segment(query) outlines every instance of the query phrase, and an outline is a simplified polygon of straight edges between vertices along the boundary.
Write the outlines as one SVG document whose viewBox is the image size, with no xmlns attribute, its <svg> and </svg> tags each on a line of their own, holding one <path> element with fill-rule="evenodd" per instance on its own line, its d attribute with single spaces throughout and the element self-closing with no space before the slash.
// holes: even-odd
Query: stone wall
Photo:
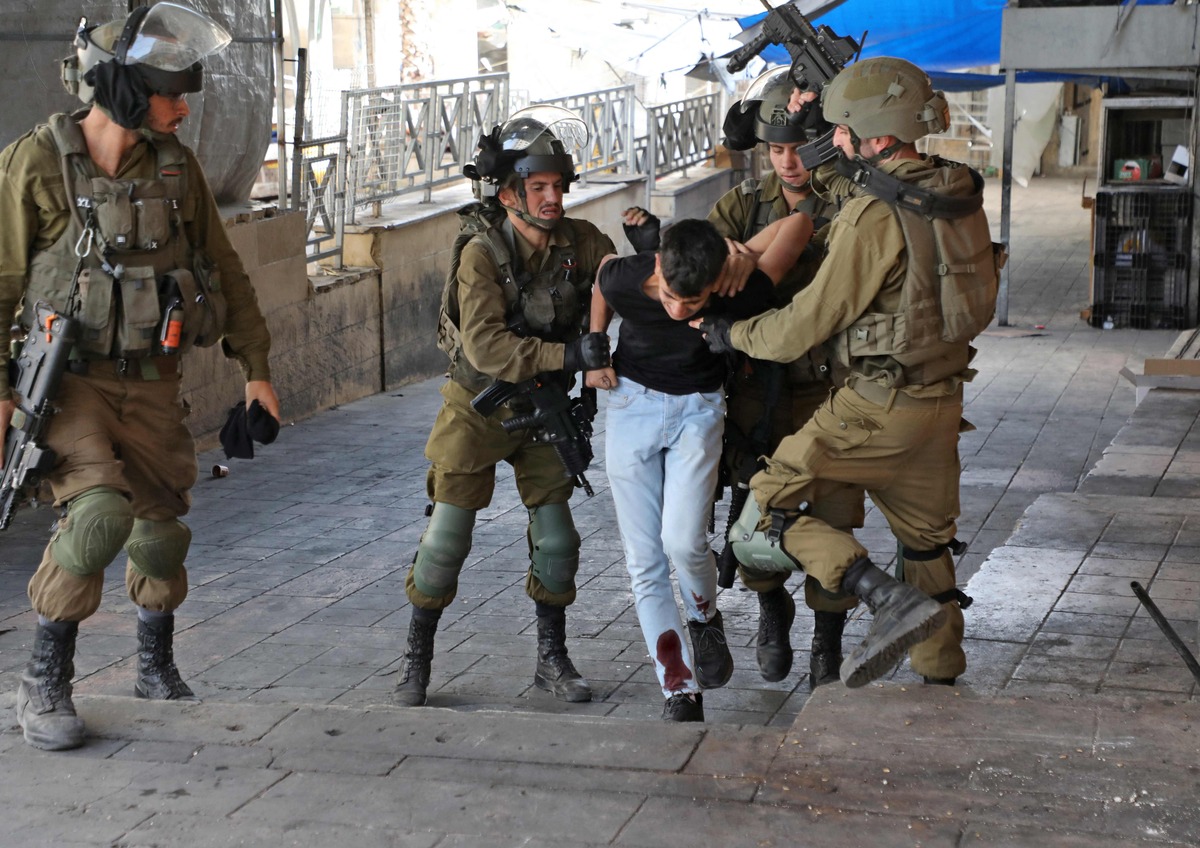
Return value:
<svg viewBox="0 0 1200 848">
<path fill-rule="evenodd" d="M 304 215 L 300 213 L 280 213 L 270 208 L 247 211 L 240 209 L 226 214 L 227 232 L 249 275 L 273 337 L 271 364 L 285 419 L 301 418 L 328 404 L 328 378 L 320 368 L 306 367 L 307 357 L 312 355 L 313 345 L 323 345 L 328 334 L 311 308 L 311 290 L 306 268 Z M 189 425 L 202 444 L 211 444 L 230 407 L 244 398 L 244 378 L 236 362 L 225 357 L 220 346 L 190 351 L 185 357 L 183 393 L 192 410 Z M 301 386 L 309 387 L 309 391 L 298 391 Z"/>
</svg>

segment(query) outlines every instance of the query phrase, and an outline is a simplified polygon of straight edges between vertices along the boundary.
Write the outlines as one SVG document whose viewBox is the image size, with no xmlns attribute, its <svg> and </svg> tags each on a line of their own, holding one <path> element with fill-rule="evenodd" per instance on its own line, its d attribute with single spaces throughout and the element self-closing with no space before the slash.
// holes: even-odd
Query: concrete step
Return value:
<svg viewBox="0 0 1200 848">
<path fill-rule="evenodd" d="M 0 754 L 10 778 L 0 781 L 0 801 L 16 820 L 8 827 L 13 844 L 41 844 L 57 834 L 58 844 L 148 846 L 255 844 L 256 837 L 300 845 L 353 836 L 355 846 L 661 846 L 924 845 L 1193 845 L 1200 841 L 1200 812 L 1194 802 L 1200 744 L 1194 729 L 1195 705 L 1101 697 L 1066 699 L 974 695 L 970 690 L 888 684 L 850 690 L 835 685 L 818 690 L 790 730 L 480 711 L 251 704 L 164 704 L 101 695 L 77 699 L 93 739 L 77 752 L 50 754 L 27 747 L 13 725 L 0 735 Z"/>
<path fill-rule="evenodd" d="M 978 696 L 969 690 L 927 686 L 899 687 L 891 685 L 851 691 L 838 686 L 821 688 L 809 701 L 780 749 L 756 803 L 795 803 L 798 797 L 835 816 L 892 819 L 892 838 L 885 844 L 1054 846 L 1195 845 L 1200 839 L 1200 813 L 1195 804 L 1196 775 L 1200 757 L 1197 704 L 1145 698 L 1141 692 L 1125 697 Z"/>
</svg>

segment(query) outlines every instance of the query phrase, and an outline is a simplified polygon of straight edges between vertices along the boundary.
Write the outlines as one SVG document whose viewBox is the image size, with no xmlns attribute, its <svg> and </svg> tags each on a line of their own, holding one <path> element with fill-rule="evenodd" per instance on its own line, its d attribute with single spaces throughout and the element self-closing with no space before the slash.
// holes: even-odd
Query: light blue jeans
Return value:
<svg viewBox="0 0 1200 848">
<path fill-rule="evenodd" d="M 726 404 L 722 392 L 672 395 L 654 391 L 623 377 L 608 395 L 606 426 L 606 469 L 615 506 L 639 622 L 664 695 L 702 691 L 696 680 L 690 646 L 671 585 L 670 570 L 674 564 L 686 620 L 702 622 L 716 614 L 717 571 L 705 531 L 718 475 Z"/>
</svg>

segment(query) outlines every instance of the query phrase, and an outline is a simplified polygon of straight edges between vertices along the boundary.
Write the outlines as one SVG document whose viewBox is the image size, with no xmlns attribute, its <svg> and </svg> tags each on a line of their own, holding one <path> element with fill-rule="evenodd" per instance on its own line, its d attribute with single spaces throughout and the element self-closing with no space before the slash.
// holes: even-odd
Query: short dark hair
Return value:
<svg viewBox="0 0 1200 848">
<path fill-rule="evenodd" d="M 704 288 L 716 280 L 729 253 L 726 242 L 711 222 L 701 219 L 681 219 L 666 229 L 662 235 L 659 253 L 662 276 L 674 294 L 686 298 L 695 297 L 701 294 Z"/>
</svg>

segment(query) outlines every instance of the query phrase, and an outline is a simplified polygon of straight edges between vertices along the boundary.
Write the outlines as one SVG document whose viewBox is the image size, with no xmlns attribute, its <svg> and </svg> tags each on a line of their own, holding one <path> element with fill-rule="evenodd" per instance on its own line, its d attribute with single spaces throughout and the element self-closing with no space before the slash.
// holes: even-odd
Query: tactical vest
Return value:
<svg viewBox="0 0 1200 848">
<path fill-rule="evenodd" d="M 773 203 L 763 203 L 762 192 L 763 181 L 749 177 L 738 186 L 743 195 L 752 198 L 750 211 L 740 241 L 745 242 L 773 222 Z M 829 222 L 833 204 L 814 191 L 797 204 L 796 210 L 809 214 L 813 221 L 814 232 Z"/>
<path fill-rule="evenodd" d="M 833 339 L 837 361 L 872 379 L 886 372 L 889 386 L 899 388 L 909 385 L 931 385 L 967 371 L 971 357 L 969 342 L 989 325 L 994 315 L 1000 271 L 1006 256 L 1002 245 L 993 244 L 984 211 L 978 210 L 956 218 L 927 216 L 902 204 L 888 204 L 902 229 L 907 257 L 906 275 L 901 287 L 901 300 L 897 313 L 866 313 Z M 870 204 L 884 200 L 866 194 L 853 202 L 861 204 L 859 214 Z M 966 167 L 949 163 L 947 167 Z"/>
<path fill-rule="evenodd" d="M 801 256 L 796 265 L 775 287 L 771 300 L 772 308 L 783 308 L 814 277 L 821 258 L 811 245 Z M 752 201 L 741 238 L 745 242 L 764 229 L 775 220 L 773 202 L 764 201 L 762 197 L 763 181 L 751 178 L 740 183 L 740 191 Z M 794 384 L 818 382 L 829 383 L 831 376 L 827 352 L 819 347 L 786 365 L 788 383 Z M 832 204 L 813 192 L 797 204 L 796 209 L 807 214 L 813 219 L 814 231 L 829 222 L 828 216 L 832 211 Z M 778 365 L 755 359 L 753 363 L 755 379 L 761 378 L 769 388 L 770 370 Z"/>
<path fill-rule="evenodd" d="M 69 223 L 55 243 L 31 257 L 21 323 L 31 327 L 36 302 L 45 301 L 58 310 L 69 311 L 72 292 L 77 284 L 77 318 L 82 326 L 73 359 L 133 359 L 214 344 L 222 333 L 226 311 L 218 271 L 204 251 L 191 248 L 184 231 L 187 158 L 182 144 L 171 135 L 150 142 L 155 150 L 157 179 L 114 179 L 94 174 L 83 133 L 72 116 L 56 113 L 40 131 L 49 132 L 60 153 L 67 204 L 71 212 Z M 164 349 L 167 316 L 171 316 L 181 334 Z"/>
<path fill-rule="evenodd" d="M 450 272 L 444 287 L 439 322 L 438 345 L 450 358 L 449 377 L 472 391 L 480 391 L 495 381 L 472 366 L 464 352 L 460 327 L 458 272 L 461 250 L 473 241 L 485 247 L 498 270 L 497 281 L 503 290 L 506 306 L 505 322 L 509 330 L 521 337 L 534 337 L 551 342 L 565 343 L 579 337 L 590 306 L 591 279 L 579 273 L 574 247 L 576 232 L 569 219 L 563 219 L 557 227 L 567 236 L 567 246 L 549 245 L 549 254 L 542 270 L 536 273 L 521 269 L 511 222 L 507 219 L 489 218 L 486 208 L 476 202 L 459 209 L 460 233 L 455 243 Z"/>
</svg>

